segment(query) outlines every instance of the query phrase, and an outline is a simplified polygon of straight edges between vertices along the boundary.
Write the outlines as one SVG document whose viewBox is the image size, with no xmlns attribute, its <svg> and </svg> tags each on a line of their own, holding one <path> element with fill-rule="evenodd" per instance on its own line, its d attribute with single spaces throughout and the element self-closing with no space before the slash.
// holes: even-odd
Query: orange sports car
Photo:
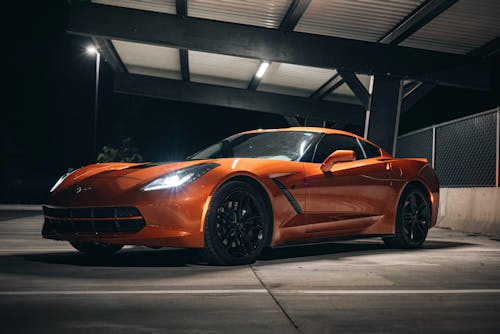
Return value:
<svg viewBox="0 0 500 334">
<path fill-rule="evenodd" d="M 429 229 L 436 224 L 439 194 L 438 177 L 425 158 L 397 159 L 371 142 L 348 132 L 323 128 L 294 127 L 282 129 L 248 131 L 231 136 L 192 155 L 182 162 L 139 163 L 103 163 L 87 166 L 66 174 L 53 186 L 51 200 L 44 208 L 45 220 L 42 233 L 45 238 L 68 241 L 80 252 L 95 254 L 112 254 L 126 245 L 165 246 L 201 249 L 209 263 L 230 265 L 250 263 L 267 247 L 337 238 L 381 237 L 387 246 L 402 248 L 419 248 L 425 240 Z"/>
</svg>

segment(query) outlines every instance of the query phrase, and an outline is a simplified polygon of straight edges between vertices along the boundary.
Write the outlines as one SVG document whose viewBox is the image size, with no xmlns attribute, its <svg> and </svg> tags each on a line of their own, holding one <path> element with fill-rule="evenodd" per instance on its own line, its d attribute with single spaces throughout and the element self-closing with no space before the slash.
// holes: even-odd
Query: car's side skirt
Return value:
<svg viewBox="0 0 500 334">
<path fill-rule="evenodd" d="M 339 241 L 344 241 L 361 239 L 365 239 L 385 237 L 394 237 L 394 234 L 362 234 L 358 235 L 341 236 L 329 237 L 321 237 L 317 238 L 298 241 L 293 241 L 278 245 L 272 247 L 273 249 L 277 248 L 281 248 L 299 246 L 315 245 L 320 244 L 324 244 L 331 243 Z"/>
</svg>

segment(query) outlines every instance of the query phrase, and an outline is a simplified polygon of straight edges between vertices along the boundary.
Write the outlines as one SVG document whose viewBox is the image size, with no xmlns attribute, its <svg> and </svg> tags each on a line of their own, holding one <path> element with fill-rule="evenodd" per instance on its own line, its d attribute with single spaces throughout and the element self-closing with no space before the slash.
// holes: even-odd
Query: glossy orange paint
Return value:
<svg viewBox="0 0 500 334">
<path fill-rule="evenodd" d="M 436 223 L 439 194 L 439 186 L 436 174 L 424 159 L 397 159 L 381 149 L 381 157 L 335 163 L 329 173 L 322 172 L 320 163 L 285 161 L 251 158 L 229 158 L 189 161 L 163 164 L 147 168 L 128 169 L 139 164 L 125 163 L 104 163 L 83 167 L 67 177 L 55 191 L 46 207 L 53 208 L 79 208 L 134 207 L 139 210 L 146 223 L 144 228 L 137 232 L 129 233 L 118 233 L 114 232 L 65 234 L 46 231 L 43 236 L 50 239 L 136 245 L 199 248 L 204 247 L 204 221 L 211 197 L 223 183 L 235 178 L 252 181 L 268 197 L 274 223 L 271 245 L 276 246 L 291 242 L 298 242 L 328 237 L 368 235 L 389 235 L 395 233 L 395 217 L 398 200 L 407 185 L 416 182 L 425 188 L 432 202 L 432 227 Z M 220 165 L 188 185 L 165 190 L 141 191 L 144 185 L 169 172 L 206 162 L 215 162 Z M 247 131 L 247 133 L 262 131 L 307 131 L 352 136 L 364 141 L 361 137 L 343 131 L 319 128 L 296 127 L 283 129 Z M 273 179 L 279 180 L 293 196 L 300 210 L 294 207 Z"/>
</svg>

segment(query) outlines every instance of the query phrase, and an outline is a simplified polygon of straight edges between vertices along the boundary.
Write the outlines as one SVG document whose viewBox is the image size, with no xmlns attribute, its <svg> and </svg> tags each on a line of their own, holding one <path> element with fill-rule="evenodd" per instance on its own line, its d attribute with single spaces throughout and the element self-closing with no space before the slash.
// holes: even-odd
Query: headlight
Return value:
<svg viewBox="0 0 500 334">
<path fill-rule="evenodd" d="M 153 190 L 173 188 L 189 184 L 197 179 L 209 171 L 219 166 L 219 164 L 215 163 L 207 163 L 187 167 L 167 174 L 153 181 L 145 186 L 140 190 L 145 191 L 149 191 Z"/>
<path fill-rule="evenodd" d="M 62 182 L 70 175 L 76 171 L 77 170 L 71 170 L 73 171 L 69 171 L 60 177 L 59 179 L 50 190 L 51 193 L 55 191 Z"/>
</svg>

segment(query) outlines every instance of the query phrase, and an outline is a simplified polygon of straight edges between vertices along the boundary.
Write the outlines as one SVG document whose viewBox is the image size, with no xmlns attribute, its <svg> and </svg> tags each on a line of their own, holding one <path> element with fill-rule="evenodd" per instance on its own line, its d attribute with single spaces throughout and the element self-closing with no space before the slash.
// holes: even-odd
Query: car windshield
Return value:
<svg viewBox="0 0 500 334">
<path fill-rule="evenodd" d="M 295 161 L 299 161 L 311 144 L 315 138 L 320 137 L 319 133 L 300 131 L 277 131 L 275 132 L 259 132 L 233 135 L 192 155 L 187 158 L 189 160 L 212 159 L 221 158 L 258 158 L 276 160 Z"/>
</svg>

